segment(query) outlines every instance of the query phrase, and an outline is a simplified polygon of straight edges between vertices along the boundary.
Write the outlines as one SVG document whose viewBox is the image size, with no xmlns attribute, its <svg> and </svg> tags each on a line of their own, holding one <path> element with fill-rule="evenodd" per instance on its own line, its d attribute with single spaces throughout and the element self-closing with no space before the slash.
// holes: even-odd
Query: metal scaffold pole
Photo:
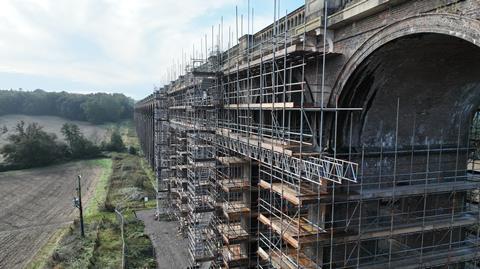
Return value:
<svg viewBox="0 0 480 269">
<path fill-rule="evenodd" d="M 211 31 L 211 45 L 206 34 L 202 37 L 200 46 L 193 45 L 190 59 L 182 52 L 181 71 L 168 71 L 169 82 L 151 96 L 136 104 L 135 119 L 141 146 L 148 158 L 154 156 L 159 197 L 156 214 L 165 210 L 171 218 L 179 222 L 179 233 L 188 238 L 192 267 L 231 268 L 386 268 L 444 266 L 461 267 L 464 260 L 475 269 L 479 254 L 480 185 L 478 156 L 480 113 L 459 124 L 455 135 L 424 136 L 425 130 L 424 112 L 414 111 L 392 92 L 391 107 L 382 107 L 381 116 L 368 118 L 366 109 L 378 109 L 372 100 L 376 92 L 362 92 L 368 83 L 353 75 L 351 81 L 355 96 L 346 96 L 341 90 L 345 81 L 335 81 L 349 56 L 340 51 L 351 44 L 343 44 L 343 26 L 335 22 L 342 16 L 334 13 L 344 8 L 353 9 L 362 3 L 350 1 L 307 1 L 311 6 L 304 6 L 282 15 L 280 0 L 273 0 L 273 22 L 255 33 L 253 6 L 247 1 L 246 32 L 242 6 L 238 6 L 229 20 L 233 24 L 224 32 L 224 17 Z M 368 137 L 363 136 L 366 124 L 375 125 Z M 467 131 L 459 127 L 468 125 L 473 128 Z M 359 24 L 351 28 L 368 26 Z M 309 8 L 319 8 L 314 13 Z"/>
</svg>

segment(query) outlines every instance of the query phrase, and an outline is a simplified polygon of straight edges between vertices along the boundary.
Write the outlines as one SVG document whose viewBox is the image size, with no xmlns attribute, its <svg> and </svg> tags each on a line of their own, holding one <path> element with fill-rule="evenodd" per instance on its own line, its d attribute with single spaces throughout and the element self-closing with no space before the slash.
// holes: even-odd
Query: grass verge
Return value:
<svg viewBox="0 0 480 269">
<path fill-rule="evenodd" d="M 85 211 L 84 216 L 87 221 L 92 218 L 98 217 L 100 215 L 101 211 L 104 207 L 104 204 L 106 200 L 107 196 L 109 180 L 111 176 L 112 172 L 112 159 L 98 159 L 96 160 L 90 160 L 91 165 L 101 166 L 102 170 L 100 177 L 95 189 L 94 196 L 89 201 L 86 207 Z"/>
<path fill-rule="evenodd" d="M 36 254 L 26 267 L 27 269 L 40 268 L 52 268 L 52 257 L 54 257 L 58 248 L 65 240 L 65 239 L 73 234 L 72 225 L 60 228 L 52 235 L 47 242 Z M 109 159 L 96 159 L 85 161 L 88 166 L 93 167 L 100 167 L 102 171 L 96 185 L 95 191 L 86 208 L 93 212 L 98 211 L 97 206 L 98 202 L 105 200 L 104 190 L 110 176 L 111 172 L 112 161 Z M 86 212 L 85 217 L 89 216 Z"/>
<path fill-rule="evenodd" d="M 156 189 L 156 180 L 154 171 L 151 169 L 150 168 L 148 163 L 147 165 L 147 161 L 143 158 L 141 158 L 140 163 L 142 168 L 146 174 L 153 188 Z"/>
<path fill-rule="evenodd" d="M 143 223 L 137 219 L 134 212 L 138 209 L 150 208 L 155 205 L 155 200 L 144 204 L 144 196 L 155 198 L 155 192 L 148 175 L 141 162 L 141 157 L 127 154 L 112 154 L 112 159 L 92 160 L 92 164 L 102 167 L 102 173 L 96 187 L 94 195 L 87 205 L 84 214 L 86 233 L 86 237 L 82 238 L 79 233 L 78 221 L 66 228 L 56 239 L 52 239 L 52 244 L 44 255 L 50 257 L 44 263 L 32 268 L 121 268 L 122 262 L 122 241 L 119 221 L 114 209 L 121 211 L 125 219 L 124 231 L 127 252 L 125 259 L 127 268 L 156 268 L 153 247 L 150 240 L 144 233 Z"/>
<path fill-rule="evenodd" d="M 26 267 L 26 269 L 45 268 L 53 253 L 56 248 L 59 244 L 62 239 L 69 231 L 69 226 L 61 228 L 54 233 L 49 239 L 47 243 L 38 251 L 33 259 L 29 263 Z"/>
<path fill-rule="evenodd" d="M 127 268 L 155 268 L 156 264 L 154 254 L 153 247 L 149 238 L 144 233 L 144 224 L 136 218 L 135 212 L 136 210 L 155 207 L 155 191 L 146 170 L 142 167 L 142 157 L 124 154 L 117 154 L 113 156 L 114 164 L 114 171 L 111 178 L 110 187 L 106 204 L 107 207 L 117 208 L 123 215 L 125 223 L 125 231 L 126 255 L 125 259 Z M 149 197 L 149 201 L 145 203 L 143 197 Z"/>
</svg>

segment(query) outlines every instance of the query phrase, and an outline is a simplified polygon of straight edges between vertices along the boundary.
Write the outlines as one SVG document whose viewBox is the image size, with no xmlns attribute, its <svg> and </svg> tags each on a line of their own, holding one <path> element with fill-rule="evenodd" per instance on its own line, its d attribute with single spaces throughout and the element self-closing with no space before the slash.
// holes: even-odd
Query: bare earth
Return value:
<svg viewBox="0 0 480 269">
<path fill-rule="evenodd" d="M 158 269 L 166 269 L 187 268 L 189 265 L 188 240 L 178 235 L 177 234 L 177 229 L 179 225 L 177 221 L 156 221 L 154 218 L 154 214 L 155 210 L 136 211 L 137 217 L 145 223 L 145 232 L 151 239 L 155 249 Z"/>
<path fill-rule="evenodd" d="M 75 193 L 76 183 L 76 175 L 81 174 L 83 178 L 82 192 L 85 198 L 85 204 L 91 196 L 92 192 L 101 172 L 101 168 L 89 165 L 85 162 L 76 162 L 43 168 L 0 173 L 0 268 L 23 268 L 56 230 L 62 226 L 72 222 L 77 213 L 72 204 L 72 199 Z"/>
</svg>

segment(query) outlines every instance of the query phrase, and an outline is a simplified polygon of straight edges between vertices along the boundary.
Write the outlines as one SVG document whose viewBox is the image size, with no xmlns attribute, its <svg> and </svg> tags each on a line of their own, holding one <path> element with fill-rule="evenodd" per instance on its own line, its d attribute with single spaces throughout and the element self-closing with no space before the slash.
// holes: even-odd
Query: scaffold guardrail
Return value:
<svg viewBox="0 0 480 269">
<path fill-rule="evenodd" d="M 322 184 L 321 180 L 326 180 L 341 184 L 344 180 L 353 182 L 357 182 L 358 167 L 357 163 L 344 160 L 327 156 L 323 156 L 319 158 L 309 156 L 304 159 L 288 155 L 250 143 L 245 142 L 237 138 L 222 135 L 218 135 L 210 141 L 220 145 L 250 158 L 289 172 L 297 176 L 316 184 Z"/>
</svg>

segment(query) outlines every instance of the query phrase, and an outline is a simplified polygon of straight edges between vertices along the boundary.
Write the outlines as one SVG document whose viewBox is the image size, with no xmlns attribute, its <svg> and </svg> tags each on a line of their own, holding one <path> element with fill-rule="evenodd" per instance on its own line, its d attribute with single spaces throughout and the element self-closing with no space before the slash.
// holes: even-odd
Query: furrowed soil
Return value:
<svg viewBox="0 0 480 269">
<path fill-rule="evenodd" d="M 156 268 L 155 258 L 152 243 L 144 230 L 144 224 L 134 215 L 136 210 L 155 207 L 155 192 L 148 174 L 141 165 L 141 157 L 133 155 L 114 153 L 109 166 L 111 170 L 107 178 L 103 174 L 95 192 L 95 206 L 89 206 L 85 212 L 85 224 L 86 234 L 85 238 L 81 238 L 78 231 L 78 223 L 69 226 L 66 233 L 61 237 L 49 258 L 44 263 L 35 261 L 31 264 L 45 264 L 42 268 L 86 269 L 90 268 L 115 269 L 122 268 L 123 260 L 126 268 Z M 150 197 L 149 202 L 144 202 L 144 197 Z M 36 257 L 34 261 L 41 260 Z M 31 266 L 27 268 L 40 268 Z M 123 238 L 121 231 L 123 226 Z"/>
<path fill-rule="evenodd" d="M 94 160 L 89 161 L 80 161 L 43 168 L 6 172 L 0 173 L 0 268 L 7 268 L 11 269 L 22 268 L 29 262 L 36 253 L 58 229 L 70 224 L 79 213 L 73 206 L 72 199 L 76 195 L 77 175 L 82 174 L 82 200 L 86 205 L 91 196 L 102 170 L 101 166 Z"/>
</svg>

